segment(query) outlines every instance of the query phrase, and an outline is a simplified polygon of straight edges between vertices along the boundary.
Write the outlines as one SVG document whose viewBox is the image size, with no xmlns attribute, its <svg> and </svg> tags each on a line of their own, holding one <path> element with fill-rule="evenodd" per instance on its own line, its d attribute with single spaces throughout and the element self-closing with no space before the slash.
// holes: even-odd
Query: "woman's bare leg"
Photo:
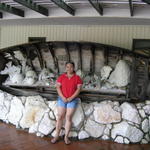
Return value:
<svg viewBox="0 0 150 150">
<path fill-rule="evenodd" d="M 72 123 L 72 117 L 75 111 L 75 108 L 67 108 L 66 111 L 66 117 L 65 130 L 65 135 L 64 139 L 66 144 L 70 144 L 70 140 L 68 138 Z"/>
<path fill-rule="evenodd" d="M 59 136 L 61 129 L 64 117 L 65 117 L 66 110 L 67 109 L 63 107 L 59 107 L 57 108 L 58 114 L 56 124 L 56 132 L 55 137 L 50 141 L 53 143 L 57 142 L 57 141 L 59 138 Z"/>
</svg>

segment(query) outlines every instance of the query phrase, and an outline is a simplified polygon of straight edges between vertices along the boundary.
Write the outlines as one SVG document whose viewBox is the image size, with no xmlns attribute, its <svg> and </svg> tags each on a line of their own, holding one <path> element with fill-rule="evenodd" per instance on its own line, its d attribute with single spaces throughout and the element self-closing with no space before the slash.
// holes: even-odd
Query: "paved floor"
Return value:
<svg viewBox="0 0 150 150">
<path fill-rule="evenodd" d="M 71 145 L 65 145 L 63 141 L 62 140 L 56 144 L 51 144 L 50 142 L 50 138 L 48 137 L 40 138 L 42 137 L 37 137 L 36 135 L 27 133 L 27 131 L 22 131 L 24 130 L 17 129 L 12 125 L 8 125 L 4 123 L 1 122 L 0 125 L 0 150 L 150 150 L 150 144 L 132 144 L 128 145 L 115 143 L 110 141 L 94 140 L 74 141 L 73 141 Z"/>
</svg>

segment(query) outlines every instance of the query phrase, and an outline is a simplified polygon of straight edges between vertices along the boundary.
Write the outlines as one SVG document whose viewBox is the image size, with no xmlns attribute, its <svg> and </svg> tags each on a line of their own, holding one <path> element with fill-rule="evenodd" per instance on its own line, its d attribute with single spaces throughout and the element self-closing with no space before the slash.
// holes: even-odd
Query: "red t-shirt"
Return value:
<svg viewBox="0 0 150 150">
<path fill-rule="evenodd" d="M 56 80 L 57 84 L 61 85 L 61 90 L 63 95 L 67 98 L 72 96 L 76 90 L 79 85 L 80 87 L 83 83 L 81 79 L 78 75 L 74 74 L 71 78 L 68 78 L 67 74 L 65 73 L 61 75 L 60 75 L 57 80 L 57 82 Z"/>
</svg>

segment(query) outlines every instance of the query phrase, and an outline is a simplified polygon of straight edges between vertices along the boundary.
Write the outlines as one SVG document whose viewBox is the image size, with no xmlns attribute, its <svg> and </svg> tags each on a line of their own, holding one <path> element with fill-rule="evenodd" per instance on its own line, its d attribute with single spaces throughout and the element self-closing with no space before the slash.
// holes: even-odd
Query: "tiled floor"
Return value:
<svg viewBox="0 0 150 150">
<path fill-rule="evenodd" d="M 17 130 L 14 126 L 5 124 L 6 123 L 0 123 L 0 150 L 150 150 L 150 144 L 145 144 L 139 145 L 141 144 L 132 144 L 128 145 L 115 143 L 110 141 L 94 140 L 74 141 L 73 141 L 71 145 L 65 145 L 63 141 L 62 140 L 56 144 L 51 144 L 50 142 L 50 138 L 48 137 L 43 137 L 45 138 L 38 137 L 33 134 L 29 134 L 25 131 L 18 129 Z"/>
</svg>

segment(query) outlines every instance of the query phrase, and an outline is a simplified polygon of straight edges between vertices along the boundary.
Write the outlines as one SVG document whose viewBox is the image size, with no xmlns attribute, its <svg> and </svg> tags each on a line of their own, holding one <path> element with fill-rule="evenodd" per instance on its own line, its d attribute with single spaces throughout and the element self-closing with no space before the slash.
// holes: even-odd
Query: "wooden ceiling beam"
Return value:
<svg viewBox="0 0 150 150">
<path fill-rule="evenodd" d="M 51 1 L 61 8 L 63 9 L 70 14 L 74 16 L 75 14 L 75 10 L 67 4 L 62 0 L 51 0 Z"/>
<path fill-rule="evenodd" d="M 19 17 L 24 17 L 24 11 L 20 9 L 13 7 L 11 7 L 11 6 L 4 3 L 0 3 L 0 10 L 10 13 L 16 15 L 21 16 Z"/>
<path fill-rule="evenodd" d="M 101 4 L 100 4 L 98 0 L 88 0 L 93 7 L 93 9 L 94 7 L 96 11 L 101 15 L 103 15 L 103 8 Z"/>
<path fill-rule="evenodd" d="M 129 2 L 130 14 L 132 17 L 134 14 L 134 9 L 132 0 L 129 0 Z"/>
<path fill-rule="evenodd" d="M 48 9 L 40 5 L 38 5 L 34 2 L 31 0 L 12 0 L 22 5 L 23 6 L 24 6 L 39 13 L 43 15 L 48 16 L 49 15 L 48 10 Z"/>
</svg>

